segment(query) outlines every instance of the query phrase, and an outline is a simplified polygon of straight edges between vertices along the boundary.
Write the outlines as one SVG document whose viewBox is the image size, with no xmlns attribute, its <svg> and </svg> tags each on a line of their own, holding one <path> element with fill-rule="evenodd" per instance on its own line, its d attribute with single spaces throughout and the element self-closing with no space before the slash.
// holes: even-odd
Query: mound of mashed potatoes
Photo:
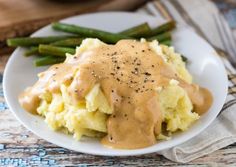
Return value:
<svg viewBox="0 0 236 167">
<path fill-rule="evenodd" d="M 74 101 L 74 97 L 71 93 L 70 87 L 74 81 L 69 81 L 70 79 L 75 81 L 81 71 L 80 67 L 75 67 L 72 72 L 65 82 L 59 84 L 59 87 L 57 91 L 42 90 L 36 99 L 31 99 L 30 104 L 26 97 L 35 90 L 29 88 L 20 96 L 19 101 L 24 108 L 32 113 L 40 115 L 44 117 L 45 121 L 52 130 L 60 130 L 73 136 L 76 140 L 80 140 L 82 136 L 97 137 L 101 138 L 107 136 L 109 130 L 108 128 L 111 122 L 108 122 L 108 118 L 115 117 L 116 107 L 111 105 L 110 99 L 107 99 L 108 95 L 104 91 L 100 83 L 90 84 L 90 81 L 85 81 L 92 86 L 89 91 L 85 92 L 84 96 L 75 102 Z M 159 45 L 157 41 L 148 42 L 142 39 L 139 43 L 145 43 L 150 49 L 154 53 L 162 58 L 164 63 L 172 70 L 179 79 L 173 78 L 169 78 L 168 82 L 164 85 L 156 85 L 155 90 L 159 106 L 161 112 L 158 121 L 161 126 L 158 133 L 154 133 L 156 140 L 169 138 L 173 132 L 180 131 L 185 131 L 200 117 L 200 113 L 194 111 L 194 105 L 186 89 L 184 89 L 179 80 L 190 85 L 192 84 L 192 77 L 186 68 L 185 62 L 183 62 L 180 54 L 176 53 L 173 47 L 169 47 L 165 45 Z M 80 61 L 86 60 L 86 56 L 89 56 L 91 50 L 108 45 L 97 39 L 88 38 L 82 42 L 81 46 L 77 47 L 75 55 L 69 55 L 68 53 L 65 63 L 72 63 L 80 55 Z M 145 147 L 152 144 L 148 144 L 144 145 L 138 145 L 130 148 L 138 148 Z M 45 76 L 45 72 L 39 74 L 39 78 Z M 123 144 L 117 147 L 120 148 L 126 148 Z M 111 142 L 116 136 L 113 133 L 113 139 L 110 135 Z M 53 88 L 53 82 L 49 84 Z M 147 76 L 152 75 L 147 72 Z M 141 118 L 139 122 L 143 122 Z M 55 64 L 53 68 L 57 67 Z M 53 72 L 49 70 L 48 73 Z M 123 127 L 124 130 L 127 127 Z M 119 98 L 116 99 L 118 102 Z M 29 106 L 29 104 L 34 106 Z"/>
</svg>

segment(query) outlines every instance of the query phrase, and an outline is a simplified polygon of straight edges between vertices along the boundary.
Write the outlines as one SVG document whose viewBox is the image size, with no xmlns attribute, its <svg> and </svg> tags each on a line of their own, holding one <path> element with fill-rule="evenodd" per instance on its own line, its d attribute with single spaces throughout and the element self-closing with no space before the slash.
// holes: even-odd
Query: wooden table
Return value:
<svg viewBox="0 0 236 167">
<path fill-rule="evenodd" d="M 80 167 L 89 166 L 157 166 L 183 166 L 187 167 L 194 166 L 236 166 L 236 144 L 234 144 L 208 155 L 195 160 L 187 164 L 182 164 L 173 162 L 168 160 L 161 156 L 156 153 L 139 156 L 125 157 L 110 157 L 96 156 L 84 154 L 76 152 L 66 149 L 59 147 L 44 140 L 36 136 L 30 132 L 20 124 L 9 110 L 4 100 L 2 86 L 2 79 L 3 75 L 4 67 L 9 57 L 10 53 L 2 53 L 0 56 L 0 166 L 23 166 L 21 167 L 30 166 L 82 166 Z"/>
</svg>

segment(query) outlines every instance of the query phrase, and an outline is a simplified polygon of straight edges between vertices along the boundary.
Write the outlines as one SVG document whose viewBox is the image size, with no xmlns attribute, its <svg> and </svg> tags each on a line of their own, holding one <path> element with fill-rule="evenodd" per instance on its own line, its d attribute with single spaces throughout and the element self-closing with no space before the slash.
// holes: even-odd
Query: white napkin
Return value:
<svg viewBox="0 0 236 167">
<path fill-rule="evenodd" d="M 161 151 L 160 154 L 173 161 L 185 163 L 193 160 L 207 154 L 236 142 L 236 77 L 236 72 L 235 70 L 226 59 L 221 59 L 224 63 L 228 73 L 229 81 L 229 92 L 225 103 L 221 113 L 214 121 L 210 126 L 201 133 L 192 139 L 182 144 L 167 150 Z M 219 38 L 215 23 L 212 16 L 213 14 L 218 12 L 217 8 L 213 4 L 213 3 L 207 0 L 190 1 L 188 0 L 177 0 L 173 1 L 169 0 L 162 0 L 160 1 L 154 1 L 149 3 L 144 7 L 138 10 L 137 12 L 140 12 L 154 15 L 158 17 L 163 17 L 163 15 L 165 19 L 171 18 L 176 20 L 180 24 L 188 25 L 191 23 L 197 31 L 197 32 L 202 31 L 202 35 L 214 45 L 220 48 L 223 48 L 220 38 Z"/>
</svg>

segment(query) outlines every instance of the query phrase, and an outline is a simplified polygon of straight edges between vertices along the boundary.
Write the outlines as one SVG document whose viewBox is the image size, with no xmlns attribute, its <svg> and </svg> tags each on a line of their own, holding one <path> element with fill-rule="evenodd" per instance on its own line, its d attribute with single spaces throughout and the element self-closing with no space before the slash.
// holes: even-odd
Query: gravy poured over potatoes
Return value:
<svg viewBox="0 0 236 167">
<path fill-rule="evenodd" d="M 54 129 L 67 128 L 69 132 L 75 134 L 80 132 L 82 135 L 93 136 L 97 131 L 104 136 L 101 141 L 105 146 L 114 148 L 133 149 L 146 147 L 155 144 L 158 136 L 162 133 L 162 126 L 163 122 L 167 122 L 167 130 L 168 132 L 168 125 L 171 132 L 178 130 L 186 130 L 190 124 L 209 109 L 212 103 L 212 95 L 208 90 L 197 85 L 191 83 L 191 79 L 184 77 L 189 75 L 185 68 L 184 64 L 178 56 L 179 62 L 183 64 L 184 72 L 178 72 L 179 67 L 178 63 L 175 64 L 162 55 L 171 54 L 167 46 L 155 48 L 155 42 L 141 42 L 133 40 L 122 40 L 114 45 L 108 45 L 101 42 L 93 43 L 93 47 L 85 48 L 80 47 L 75 55 L 69 55 L 64 63 L 53 65 L 46 71 L 40 74 L 38 82 L 32 87 L 25 90 L 19 97 L 19 101 L 23 108 L 32 113 L 36 114 L 38 113 L 48 118 L 48 123 L 53 119 L 58 122 Z M 172 120 L 172 115 L 180 113 L 180 116 L 183 112 L 187 112 L 194 117 L 190 120 L 184 116 L 180 118 L 189 123 L 185 126 L 177 126 Z M 168 98 L 164 100 L 168 93 L 167 89 L 177 92 L 176 97 L 172 97 L 173 101 L 172 108 L 168 106 Z M 61 100 L 53 103 L 59 106 L 60 102 L 60 110 L 52 110 L 52 103 L 56 93 Z M 179 105 L 187 105 L 191 106 L 187 110 L 181 109 L 174 111 Z M 49 94 L 51 97 L 45 100 L 44 94 Z M 42 108 L 42 102 L 46 107 L 40 111 L 39 106 Z M 91 44 L 93 39 L 89 39 Z M 99 126 L 103 128 L 95 128 Z"/>
</svg>

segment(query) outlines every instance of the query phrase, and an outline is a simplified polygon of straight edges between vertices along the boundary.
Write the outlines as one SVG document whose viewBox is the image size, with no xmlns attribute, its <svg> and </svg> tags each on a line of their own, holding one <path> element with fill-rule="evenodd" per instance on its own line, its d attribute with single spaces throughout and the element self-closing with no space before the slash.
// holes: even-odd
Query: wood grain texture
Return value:
<svg viewBox="0 0 236 167">
<path fill-rule="evenodd" d="M 77 166 L 81 167 L 94 166 L 135 166 L 139 167 L 144 166 L 148 166 L 171 167 L 176 166 L 191 167 L 198 166 L 202 167 L 213 166 L 211 167 L 217 166 L 221 167 L 228 166 L 236 167 L 236 144 L 227 147 L 223 149 L 217 151 L 211 154 L 195 160 L 189 163 L 185 164 L 176 163 L 168 160 L 161 156 L 156 153 L 139 156 L 123 157 L 115 157 L 95 156 L 76 152 L 66 149 L 59 147 L 44 140 L 38 137 L 30 132 L 20 124 L 9 110 L 7 106 L 3 97 L 3 92 L 1 83 L 2 79 L 3 67 L 7 61 L 8 55 L 0 56 L 0 125 L 0 166 L 18 166 L 22 167 L 35 166 Z"/>
<path fill-rule="evenodd" d="M 147 0 L 129 0 L 129 3 L 123 3 L 127 0 L 92 0 L 84 1 L 86 0 L 76 1 L 71 1 L 45 0 L 21 0 L 21 3 L 17 0 L 0 0 L 0 42 L 5 40 L 10 37 L 20 36 L 24 36 L 28 35 L 43 26 L 48 24 L 52 22 L 66 17 L 83 13 L 98 11 L 111 10 L 131 10 L 137 7 L 145 2 Z"/>
</svg>

